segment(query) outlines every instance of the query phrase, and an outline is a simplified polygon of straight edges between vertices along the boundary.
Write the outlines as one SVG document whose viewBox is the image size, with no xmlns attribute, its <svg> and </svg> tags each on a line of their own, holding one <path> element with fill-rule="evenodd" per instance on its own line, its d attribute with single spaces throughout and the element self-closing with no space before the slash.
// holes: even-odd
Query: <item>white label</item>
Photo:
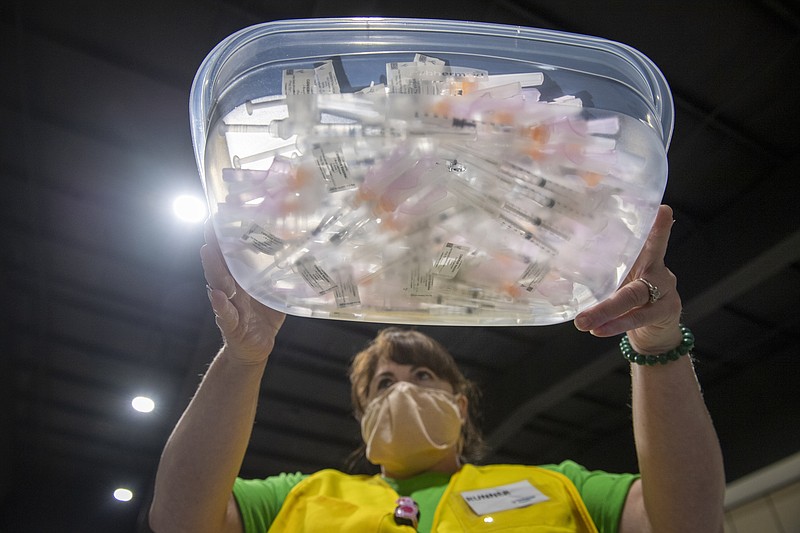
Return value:
<svg viewBox="0 0 800 533">
<path fill-rule="evenodd" d="M 257 224 L 253 223 L 241 237 L 243 241 L 248 243 L 258 250 L 269 255 L 273 255 L 284 248 L 286 244 L 284 240 L 272 234 Z"/>
<path fill-rule="evenodd" d="M 288 69 L 283 71 L 282 77 L 283 95 L 331 94 L 336 94 L 340 93 L 340 87 L 331 61 L 326 61 L 313 69 Z"/>
<path fill-rule="evenodd" d="M 464 256 L 470 252 L 470 248 L 466 246 L 458 245 L 451 243 L 447 243 L 434 264 L 433 273 L 438 276 L 449 279 L 455 277 L 463 264 Z"/>
<path fill-rule="evenodd" d="M 550 499 L 529 482 L 525 480 L 516 483 L 485 489 L 461 492 L 461 495 L 473 511 L 478 515 L 484 515 L 501 511 L 525 507 L 548 500 Z"/>
<path fill-rule="evenodd" d="M 423 78 L 441 80 L 446 67 L 445 62 L 436 58 L 420 54 L 416 54 L 413 62 L 394 62 L 386 64 L 387 84 L 391 92 L 403 94 L 428 94 L 433 95 L 437 94 L 437 88 L 431 83 L 423 82 Z"/>
<path fill-rule="evenodd" d="M 412 297 L 426 297 L 432 295 L 433 280 L 433 276 L 428 269 L 423 270 L 420 265 L 417 264 L 409 270 L 409 292 Z"/>
<path fill-rule="evenodd" d="M 283 71 L 282 81 L 283 91 L 284 95 L 299 95 L 312 94 L 316 92 L 315 72 L 311 69 L 289 69 Z"/>
<path fill-rule="evenodd" d="M 314 69 L 317 92 L 321 94 L 340 94 L 340 87 L 331 61 L 326 61 L 322 64 Z"/>
<path fill-rule="evenodd" d="M 296 270 L 303 278 L 309 286 L 316 290 L 318 294 L 324 294 L 336 288 L 336 284 L 332 279 L 316 262 L 315 258 L 310 255 L 306 255 L 295 263 Z"/>
<path fill-rule="evenodd" d="M 334 272 L 337 284 L 334 291 L 335 300 L 338 308 L 357 306 L 361 304 L 357 286 L 353 279 L 352 270 L 348 267 L 342 267 Z"/>
<path fill-rule="evenodd" d="M 394 62 L 386 64 L 386 73 L 387 85 L 391 93 L 408 94 L 439 95 L 454 95 L 462 93 L 462 82 L 486 79 L 489 71 L 458 67 L 448 67 L 443 60 L 418 54 L 413 62 Z"/>
<path fill-rule="evenodd" d="M 426 63 L 430 65 L 436 65 L 443 66 L 447 63 L 445 61 L 440 59 L 422 54 L 416 53 L 413 61 L 416 63 Z"/>
<path fill-rule="evenodd" d="M 408 93 L 413 94 L 419 92 L 418 84 L 414 84 L 415 80 L 404 80 L 401 71 L 401 66 L 410 64 L 408 63 L 391 62 L 386 64 L 386 83 L 391 93 Z"/>
<path fill-rule="evenodd" d="M 533 291 L 541 282 L 549 270 L 548 266 L 544 264 L 534 262 L 529 265 L 519 280 L 518 283 L 529 292 Z"/>
<path fill-rule="evenodd" d="M 320 172 L 327 185 L 328 191 L 333 192 L 355 188 L 357 185 L 350 175 L 346 160 L 340 148 L 334 147 L 323 148 L 320 144 L 312 146 L 312 154 Z"/>
</svg>

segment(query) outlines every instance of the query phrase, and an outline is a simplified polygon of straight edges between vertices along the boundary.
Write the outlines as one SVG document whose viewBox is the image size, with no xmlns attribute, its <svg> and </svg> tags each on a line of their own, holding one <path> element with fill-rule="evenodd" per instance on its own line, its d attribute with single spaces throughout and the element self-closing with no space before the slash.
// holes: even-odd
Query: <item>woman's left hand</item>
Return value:
<svg viewBox="0 0 800 533">
<path fill-rule="evenodd" d="M 639 353 L 663 353 L 674 348 L 682 341 L 679 327 L 682 305 L 676 286 L 676 277 L 665 265 L 664 261 L 673 221 L 671 207 L 661 204 L 653 226 L 642 250 L 625 280 L 617 291 L 606 300 L 578 314 L 575 319 L 575 327 L 582 331 L 588 331 L 599 338 L 617 335 L 627 331 L 632 347 Z"/>
</svg>

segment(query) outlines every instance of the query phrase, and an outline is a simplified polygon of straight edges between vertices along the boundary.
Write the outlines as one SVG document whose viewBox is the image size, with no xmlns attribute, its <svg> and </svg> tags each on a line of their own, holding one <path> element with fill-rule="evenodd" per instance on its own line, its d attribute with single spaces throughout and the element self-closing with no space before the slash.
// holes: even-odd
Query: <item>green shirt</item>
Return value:
<svg viewBox="0 0 800 533">
<path fill-rule="evenodd" d="M 616 533 L 629 488 L 639 476 L 631 474 L 611 474 L 601 471 L 590 471 L 572 461 L 565 461 L 557 465 L 540 465 L 544 468 L 561 473 L 571 480 L 576 487 L 600 533 Z M 298 473 L 249 480 L 237 479 L 232 491 L 240 509 L 246 533 L 265 533 L 280 510 L 282 504 L 291 489 L 308 475 Z M 419 532 L 430 533 L 435 511 L 450 479 L 450 474 L 431 472 L 403 480 L 384 479 L 399 495 L 409 496 L 416 501 L 420 509 Z"/>
</svg>

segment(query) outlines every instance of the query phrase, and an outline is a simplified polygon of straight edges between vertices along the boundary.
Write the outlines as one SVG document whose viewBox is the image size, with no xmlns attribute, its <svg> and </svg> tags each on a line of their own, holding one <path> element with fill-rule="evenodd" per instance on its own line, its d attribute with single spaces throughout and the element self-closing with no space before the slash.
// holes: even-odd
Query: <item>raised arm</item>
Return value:
<svg viewBox="0 0 800 533">
<path fill-rule="evenodd" d="M 716 434 L 702 397 L 690 357 L 685 356 L 666 364 L 646 365 L 632 364 L 633 414 L 634 434 L 641 479 L 631 488 L 622 517 L 620 532 L 693 532 L 714 533 L 723 531 L 723 505 L 725 485 L 722 456 Z M 672 209 L 661 205 L 656 221 L 643 250 L 626 281 L 612 297 L 576 317 L 575 326 L 602 338 L 627 332 L 633 350 L 641 354 L 659 354 L 667 352 L 679 345 L 682 337 L 680 329 L 681 301 L 677 291 L 675 276 L 665 267 L 664 260 L 672 224 Z M 651 302 L 651 289 L 642 278 L 659 290 L 660 298 Z"/>
<path fill-rule="evenodd" d="M 242 462 L 251 433 L 262 376 L 277 333 L 283 322 L 284 315 L 260 304 L 238 287 L 228 272 L 211 228 L 206 224 L 206 243 L 200 251 L 208 288 L 209 299 L 224 340 L 223 346 L 212 362 L 194 397 L 174 429 L 163 451 L 156 478 L 154 499 L 150 511 L 150 526 L 157 533 L 186 532 L 243 532 L 242 522 L 231 491 Z"/>
</svg>

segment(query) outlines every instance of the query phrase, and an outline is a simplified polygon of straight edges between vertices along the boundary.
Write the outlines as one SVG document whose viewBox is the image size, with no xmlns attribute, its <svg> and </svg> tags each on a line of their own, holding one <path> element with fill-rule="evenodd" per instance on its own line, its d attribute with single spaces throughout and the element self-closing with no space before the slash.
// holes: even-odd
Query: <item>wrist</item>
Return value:
<svg viewBox="0 0 800 533">
<path fill-rule="evenodd" d="M 679 337 L 677 342 L 673 343 L 670 349 L 658 352 L 654 351 L 650 352 L 641 352 L 632 344 L 631 340 L 627 334 L 622 337 L 619 344 L 621 353 L 625 359 L 632 363 L 651 366 L 658 364 L 666 364 L 690 353 L 694 347 L 695 339 L 693 334 L 689 328 L 681 324 L 678 329 Z"/>
<path fill-rule="evenodd" d="M 265 367 L 270 353 L 268 350 L 264 350 L 263 353 L 250 353 L 250 351 L 244 350 L 225 342 L 217 355 L 217 358 L 230 364 L 236 366 L 254 368 Z"/>
<path fill-rule="evenodd" d="M 682 330 L 684 324 L 677 323 L 666 327 L 658 327 L 642 328 L 629 331 L 624 335 L 629 339 L 631 346 L 636 352 L 647 355 L 654 355 L 666 352 L 674 348 L 681 343 L 683 335 Z"/>
</svg>

